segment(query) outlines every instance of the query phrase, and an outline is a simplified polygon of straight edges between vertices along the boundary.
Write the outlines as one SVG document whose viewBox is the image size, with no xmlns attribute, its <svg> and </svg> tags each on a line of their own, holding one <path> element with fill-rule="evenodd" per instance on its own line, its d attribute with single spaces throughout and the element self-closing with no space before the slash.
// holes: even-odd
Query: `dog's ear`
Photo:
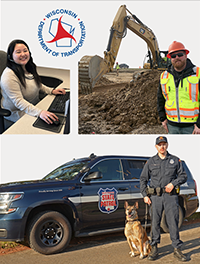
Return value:
<svg viewBox="0 0 200 264">
<path fill-rule="evenodd" d="M 137 210 L 139 207 L 138 202 L 135 202 L 135 206 Z"/>
<path fill-rule="evenodd" d="M 128 203 L 129 202 L 125 201 L 124 206 L 124 208 L 127 208 L 128 207 Z"/>
</svg>

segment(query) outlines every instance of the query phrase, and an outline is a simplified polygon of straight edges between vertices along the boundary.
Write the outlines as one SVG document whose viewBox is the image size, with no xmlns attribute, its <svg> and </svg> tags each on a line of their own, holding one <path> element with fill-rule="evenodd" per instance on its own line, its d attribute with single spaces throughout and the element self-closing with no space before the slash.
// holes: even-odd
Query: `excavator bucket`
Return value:
<svg viewBox="0 0 200 264">
<path fill-rule="evenodd" d="M 99 80 L 101 76 L 109 71 L 108 65 L 106 64 L 104 59 L 97 55 L 93 56 L 83 56 L 79 62 L 79 82 L 80 88 L 82 93 L 86 94 L 91 93 L 94 86 L 97 81 Z"/>
</svg>

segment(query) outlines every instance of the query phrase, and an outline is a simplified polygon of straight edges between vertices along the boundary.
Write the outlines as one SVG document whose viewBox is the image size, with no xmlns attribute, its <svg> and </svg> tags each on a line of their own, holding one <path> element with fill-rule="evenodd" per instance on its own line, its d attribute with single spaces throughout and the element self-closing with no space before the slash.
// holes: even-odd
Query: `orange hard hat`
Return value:
<svg viewBox="0 0 200 264">
<path fill-rule="evenodd" d="M 189 52 L 181 42 L 173 41 L 171 45 L 169 46 L 168 51 L 167 57 L 170 58 L 171 58 L 170 54 L 176 51 L 178 51 L 182 50 L 186 52 L 187 55 Z"/>
</svg>

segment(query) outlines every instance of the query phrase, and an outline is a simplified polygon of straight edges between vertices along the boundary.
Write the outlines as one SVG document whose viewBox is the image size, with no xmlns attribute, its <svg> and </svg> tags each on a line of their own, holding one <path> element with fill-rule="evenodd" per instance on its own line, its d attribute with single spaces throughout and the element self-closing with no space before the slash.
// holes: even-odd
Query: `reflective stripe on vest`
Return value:
<svg viewBox="0 0 200 264">
<path fill-rule="evenodd" d="M 199 88 L 200 72 L 199 67 L 194 67 L 193 69 L 196 74 L 187 77 L 180 81 L 178 89 L 175 86 L 174 79 L 173 75 L 166 71 L 161 74 L 160 81 L 163 95 L 166 101 L 165 105 L 165 109 L 167 117 L 170 121 L 179 122 L 192 123 L 196 122 L 199 115 L 199 105 L 200 107 L 199 98 Z"/>
<path fill-rule="evenodd" d="M 189 92 L 190 100 L 194 101 L 193 102 L 198 100 L 198 83 L 194 84 L 189 82 Z M 196 72 L 196 76 L 198 79 L 199 73 L 199 67 L 195 67 L 192 69 Z M 191 76 L 192 77 L 188 77 L 188 79 L 193 77 Z"/>
<path fill-rule="evenodd" d="M 165 100 L 167 98 L 167 94 L 166 83 L 164 84 L 165 83 L 161 84 L 163 93 L 165 97 Z M 166 71 L 161 74 L 161 79 L 163 80 L 164 79 L 168 79 L 169 75 L 170 74 Z"/>
</svg>

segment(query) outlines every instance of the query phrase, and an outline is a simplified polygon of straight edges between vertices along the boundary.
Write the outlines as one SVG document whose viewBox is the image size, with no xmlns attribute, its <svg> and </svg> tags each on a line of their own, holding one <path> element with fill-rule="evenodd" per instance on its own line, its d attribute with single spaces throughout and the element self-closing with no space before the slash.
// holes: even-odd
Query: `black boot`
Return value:
<svg viewBox="0 0 200 264">
<path fill-rule="evenodd" d="M 158 256 L 158 253 L 157 244 L 153 245 L 152 244 L 152 248 L 150 254 L 148 256 L 148 260 L 156 260 Z"/>
<path fill-rule="evenodd" d="M 179 248 L 174 248 L 174 257 L 181 261 L 186 261 L 187 259 L 185 255 L 183 255 L 183 254 Z"/>
</svg>

